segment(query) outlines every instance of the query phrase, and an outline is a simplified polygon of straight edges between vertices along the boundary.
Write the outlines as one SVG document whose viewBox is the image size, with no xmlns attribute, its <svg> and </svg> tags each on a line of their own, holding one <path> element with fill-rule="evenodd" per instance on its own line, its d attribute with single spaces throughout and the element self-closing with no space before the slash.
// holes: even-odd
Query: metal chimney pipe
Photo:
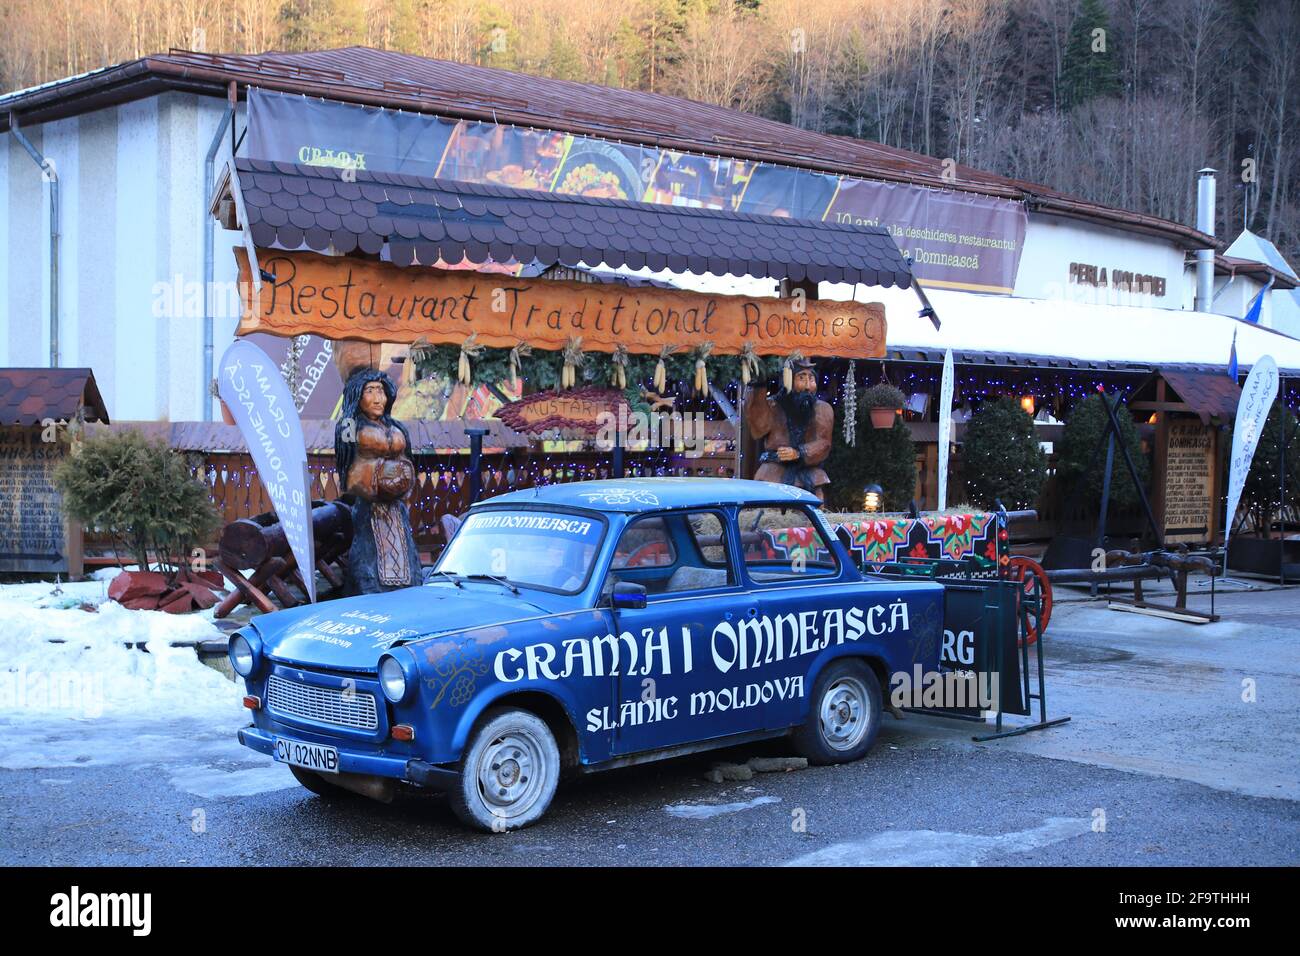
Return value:
<svg viewBox="0 0 1300 956">
<path fill-rule="evenodd" d="M 1216 170 L 1207 167 L 1198 171 L 1197 213 L 1197 230 L 1214 237 L 1215 232 Z M 1196 250 L 1196 283 L 1195 310 L 1205 312 L 1211 311 L 1214 287 L 1214 263 L 1215 249 L 1212 247 Z"/>
</svg>

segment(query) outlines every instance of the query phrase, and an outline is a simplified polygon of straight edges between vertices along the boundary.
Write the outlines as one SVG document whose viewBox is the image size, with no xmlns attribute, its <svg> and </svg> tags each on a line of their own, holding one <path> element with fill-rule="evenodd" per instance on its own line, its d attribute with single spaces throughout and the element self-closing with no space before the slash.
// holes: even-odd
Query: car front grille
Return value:
<svg viewBox="0 0 1300 956">
<path fill-rule="evenodd" d="M 268 680 L 267 691 L 268 708 L 280 714 L 362 730 L 376 730 L 378 725 L 376 702 L 374 695 L 341 688 L 332 688 L 298 682 L 271 675 Z"/>
</svg>

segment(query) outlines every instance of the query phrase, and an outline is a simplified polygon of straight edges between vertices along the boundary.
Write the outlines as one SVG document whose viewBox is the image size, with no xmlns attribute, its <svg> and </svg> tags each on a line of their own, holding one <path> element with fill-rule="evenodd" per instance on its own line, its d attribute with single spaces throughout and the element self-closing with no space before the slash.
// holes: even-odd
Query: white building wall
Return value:
<svg viewBox="0 0 1300 956">
<path fill-rule="evenodd" d="M 239 236 L 217 229 L 208 217 L 203 158 L 226 109 L 223 101 L 187 94 L 170 93 L 22 130 L 58 168 L 61 194 L 60 293 L 60 365 L 91 367 L 113 420 L 201 420 L 210 395 L 203 374 L 203 228 L 214 228 L 214 271 L 216 282 L 234 283 L 235 265 L 231 248 Z M 0 367 L 49 365 L 48 300 L 49 255 L 48 190 L 37 167 L 11 133 L 0 144 L 0 307 Z M 232 340 L 238 314 L 227 313 L 214 321 L 214 361 Z M 228 132 L 215 161 L 216 173 L 231 151 Z"/>
<path fill-rule="evenodd" d="M 1065 299 L 1075 302 L 1172 308 L 1183 308 L 1186 281 L 1183 251 L 1173 243 L 1153 236 L 1145 236 L 1055 216 L 1030 213 L 1014 293 L 1015 297 L 1041 299 Z M 1159 296 L 1118 290 L 1112 278 L 1116 269 L 1165 279 L 1165 296 Z M 1071 281 L 1070 264 L 1078 262 L 1107 269 L 1107 286 L 1098 287 Z"/>
</svg>

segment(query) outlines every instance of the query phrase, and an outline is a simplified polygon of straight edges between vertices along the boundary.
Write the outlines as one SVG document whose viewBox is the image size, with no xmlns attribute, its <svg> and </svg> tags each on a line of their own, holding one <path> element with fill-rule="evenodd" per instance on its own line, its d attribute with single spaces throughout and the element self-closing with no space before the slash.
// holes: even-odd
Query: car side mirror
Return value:
<svg viewBox="0 0 1300 956">
<path fill-rule="evenodd" d="M 614 609 L 642 609 L 646 607 L 647 601 L 647 590 L 645 586 L 637 583 L 626 581 L 616 581 L 610 596 L 610 606 Z"/>
</svg>

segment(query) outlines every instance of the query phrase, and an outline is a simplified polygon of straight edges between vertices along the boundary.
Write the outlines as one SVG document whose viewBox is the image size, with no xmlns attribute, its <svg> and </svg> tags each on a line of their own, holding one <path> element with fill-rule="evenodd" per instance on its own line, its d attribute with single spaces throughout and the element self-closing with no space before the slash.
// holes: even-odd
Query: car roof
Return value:
<svg viewBox="0 0 1300 956">
<path fill-rule="evenodd" d="M 552 484 L 506 493 L 479 503 L 476 507 L 507 505 L 527 506 L 538 505 L 577 507 L 606 512 L 632 513 L 674 508 L 715 505 L 784 504 L 794 503 L 820 505 L 820 500 L 813 494 L 795 486 L 747 479 L 690 477 L 646 477 L 640 478 L 598 480 Z"/>
</svg>

